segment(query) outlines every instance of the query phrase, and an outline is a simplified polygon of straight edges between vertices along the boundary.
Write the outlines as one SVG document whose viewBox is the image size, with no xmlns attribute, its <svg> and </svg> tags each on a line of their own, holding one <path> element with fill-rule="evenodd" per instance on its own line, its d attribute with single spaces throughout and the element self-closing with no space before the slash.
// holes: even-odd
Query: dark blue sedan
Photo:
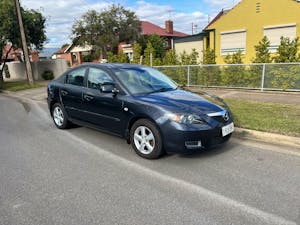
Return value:
<svg viewBox="0 0 300 225">
<path fill-rule="evenodd" d="M 150 67 L 126 64 L 84 64 L 68 71 L 48 85 L 48 105 L 55 125 L 60 129 L 65 129 L 72 123 L 97 129 L 123 137 L 130 143 L 137 154 L 145 158 L 152 159 L 157 158 L 165 152 L 187 153 L 191 150 L 205 148 L 227 142 L 234 130 L 231 113 L 226 104 L 216 97 L 204 94 L 195 94 L 178 88 L 177 84 L 162 73 Z"/>
</svg>

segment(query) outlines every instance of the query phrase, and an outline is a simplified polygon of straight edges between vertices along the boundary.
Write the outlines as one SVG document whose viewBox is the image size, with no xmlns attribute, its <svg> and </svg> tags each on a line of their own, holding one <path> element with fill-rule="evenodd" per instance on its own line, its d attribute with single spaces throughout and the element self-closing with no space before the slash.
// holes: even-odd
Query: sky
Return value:
<svg viewBox="0 0 300 225">
<path fill-rule="evenodd" d="M 220 10 L 231 8 L 241 0 L 200 0 L 196 1 L 182 0 L 174 0 L 170 1 L 162 0 L 141 0 L 137 1 L 127 0 L 105 0 L 101 1 L 97 0 L 44 0 L 40 1 L 34 0 L 20 0 L 21 6 L 27 9 L 35 9 L 40 11 L 46 18 L 46 32 L 48 40 L 44 48 L 60 48 L 62 44 L 70 43 L 71 29 L 74 22 L 90 9 L 94 9 L 100 12 L 106 9 L 112 4 L 119 4 L 130 10 L 135 12 L 139 19 L 149 21 L 164 28 L 164 22 L 169 19 L 173 21 L 175 30 L 188 34 L 192 34 L 192 23 L 198 27 L 194 31 L 194 33 L 199 33 L 207 25 L 209 20 L 213 19 Z"/>
</svg>

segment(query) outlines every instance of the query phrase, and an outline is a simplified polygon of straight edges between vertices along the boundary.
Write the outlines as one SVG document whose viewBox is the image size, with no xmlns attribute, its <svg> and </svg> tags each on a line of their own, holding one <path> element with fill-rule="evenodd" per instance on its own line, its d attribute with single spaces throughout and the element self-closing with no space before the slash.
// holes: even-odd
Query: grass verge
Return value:
<svg viewBox="0 0 300 225">
<path fill-rule="evenodd" d="M 2 88 L 0 88 L 0 92 L 1 90 L 14 91 L 12 92 L 23 90 L 34 88 L 43 87 L 47 86 L 45 82 L 35 82 L 33 86 L 29 85 L 27 81 L 17 81 L 15 82 L 4 82 Z"/>
<path fill-rule="evenodd" d="M 285 135 L 300 137 L 300 106 L 279 104 L 275 103 L 266 103 L 251 101 L 232 99 L 224 99 L 231 109 L 234 115 L 235 126 L 248 129 L 282 134 Z"/>
</svg>

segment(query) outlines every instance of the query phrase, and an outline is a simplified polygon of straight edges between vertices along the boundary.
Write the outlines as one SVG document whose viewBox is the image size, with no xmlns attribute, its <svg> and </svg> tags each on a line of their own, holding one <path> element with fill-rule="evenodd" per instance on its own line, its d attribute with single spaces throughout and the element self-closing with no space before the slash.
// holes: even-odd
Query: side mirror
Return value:
<svg viewBox="0 0 300 225">
<path fill-rule="evenodd" d="M 102 83 L 100 87 L 100 91 L 104 93 L 112 93 L 113 89 L 115 88 L 115 84 L 111 82 L 104 82 L 106 83 Z"/>
<path fill-rule="evenodd" d="M 115 96 L 119 93 L 119 90 L 115 88 L 115 83 L 111 82 L 106 82 L 102 84 L 101 84 L 100 88 L 101 92 L 106 93 L 112 93 L 114 97 Z"/>
</svg>

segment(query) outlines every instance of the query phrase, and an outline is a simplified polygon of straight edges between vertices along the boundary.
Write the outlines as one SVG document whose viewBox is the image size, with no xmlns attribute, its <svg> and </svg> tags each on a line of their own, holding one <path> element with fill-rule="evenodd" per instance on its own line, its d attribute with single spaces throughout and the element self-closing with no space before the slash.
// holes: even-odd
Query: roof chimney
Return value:
<svg viewBox="0 0 300 225">
<path fill-rule="evenodd" d="M 169 20 L 165 21 L 165 28 L 167 33 L 169 34 L 173 34 L 173 21 Z"/>
</svg>

